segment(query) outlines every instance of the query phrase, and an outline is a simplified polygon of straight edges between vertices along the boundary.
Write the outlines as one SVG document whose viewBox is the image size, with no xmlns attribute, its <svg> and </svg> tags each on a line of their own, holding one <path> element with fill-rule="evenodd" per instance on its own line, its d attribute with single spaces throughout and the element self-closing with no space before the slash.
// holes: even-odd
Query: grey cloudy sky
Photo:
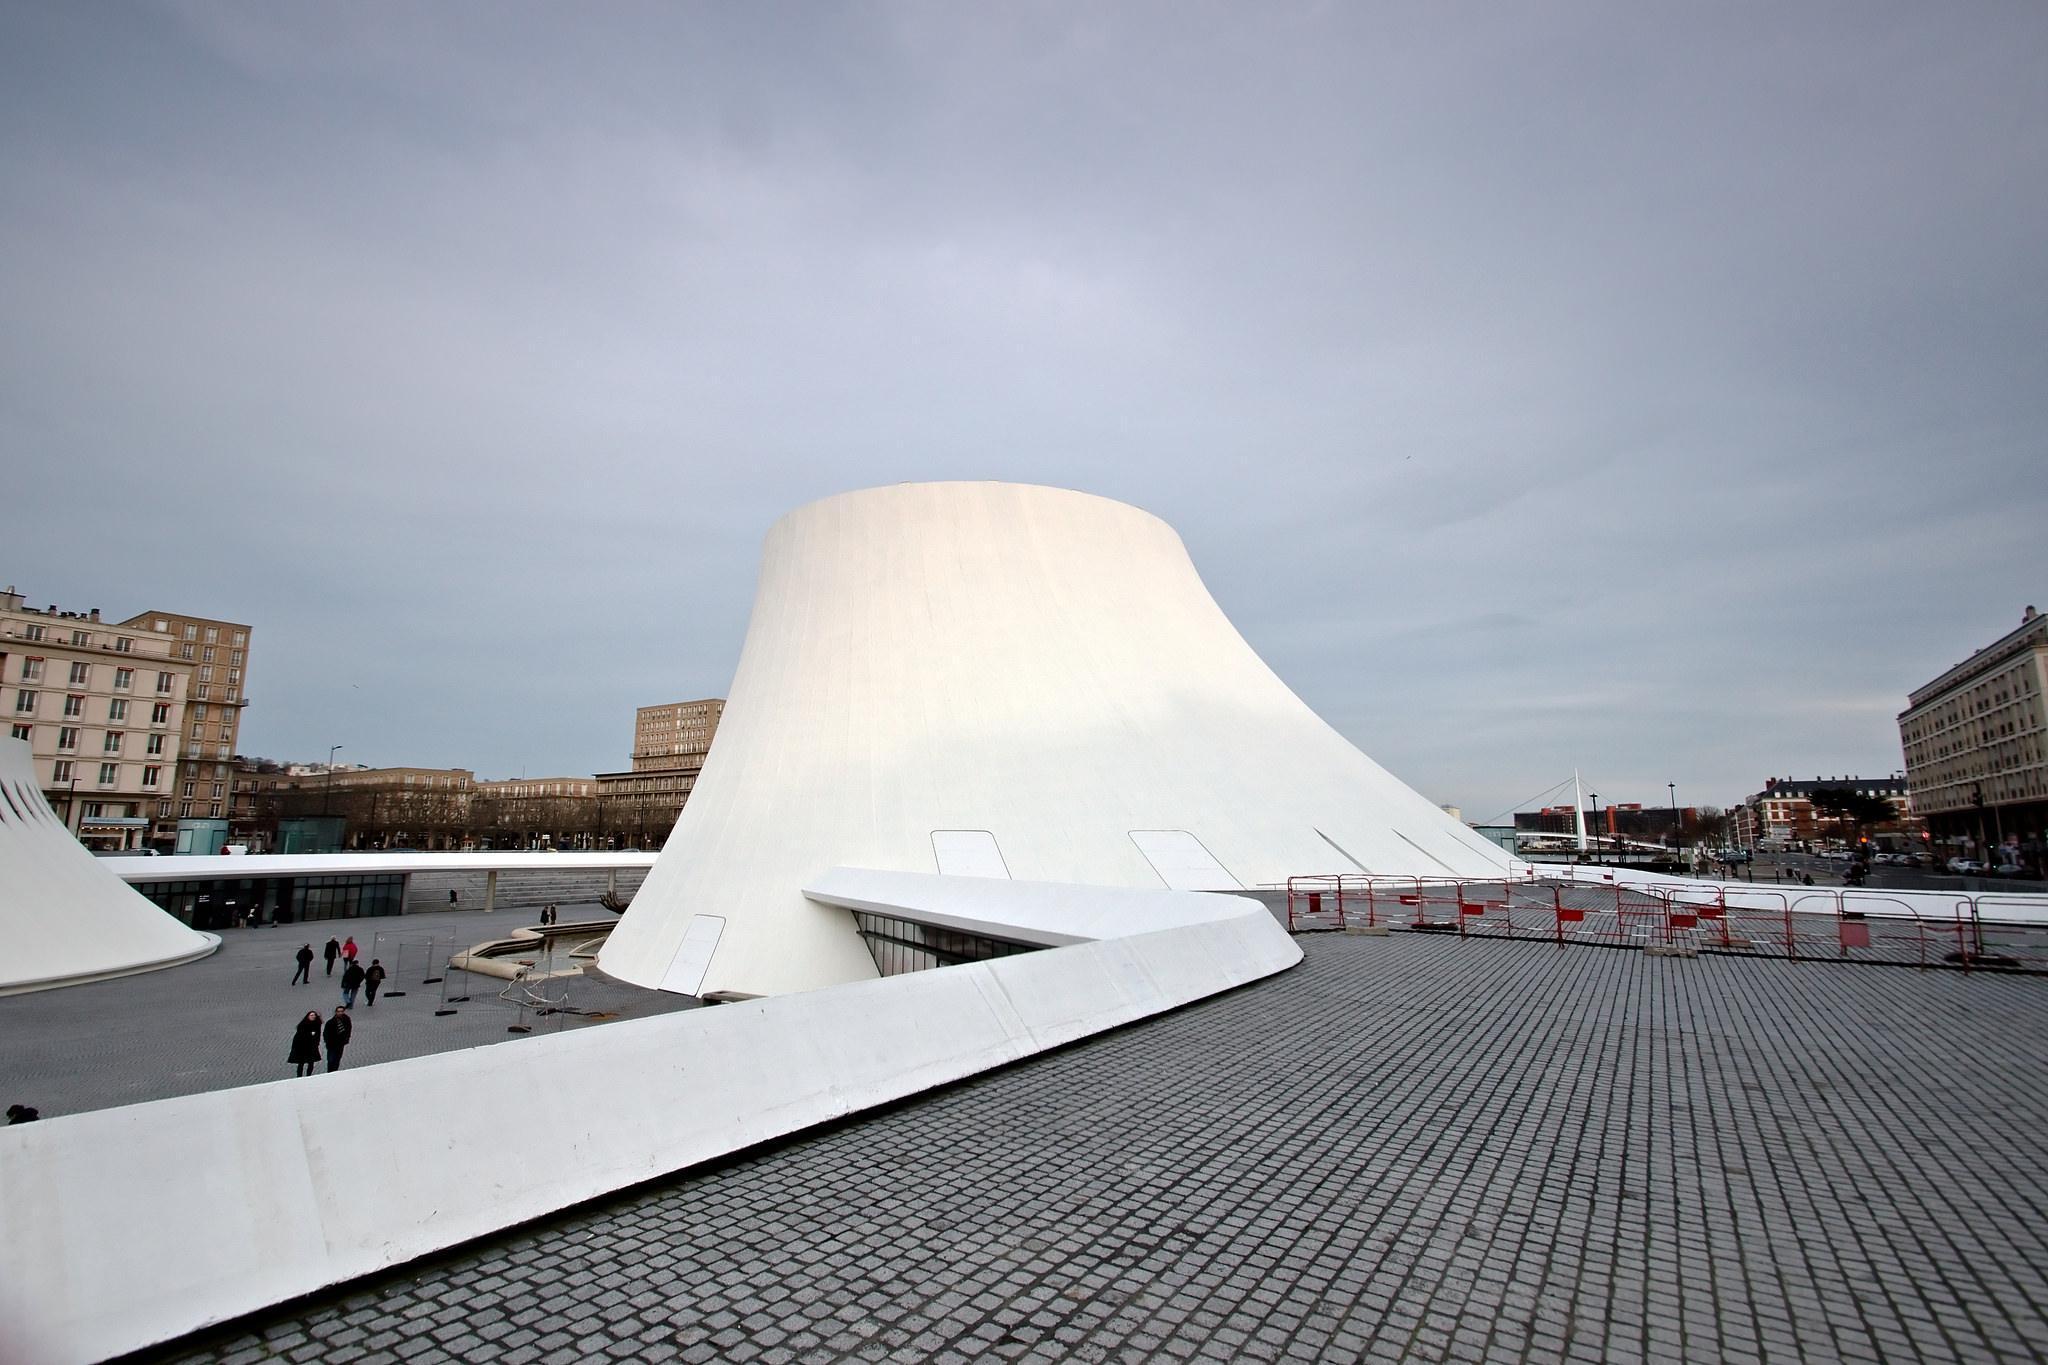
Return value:
<svg viewBox="0 0 2048 1365">
<path fill-rule="evenodd" d="M 1771 775 L 1894 770 L 1903 694 L 2048 602 L 2048 9 L 2038 4 L 1472 5 L 10 5 L 0 9 L 0 406 L 6 527 L 0 573 L 35 601 L 126 614 L 159 605 L 254 623 L 245 750 L 280 757 L 470 766 L 486 777 L 623 768 L 634 705 L 724 692 L 741 643 L 763 531 L 811 497 L 910 478 L 1000 478 L 1068 485 L 1137 503 L 1172 521 L 1239 628 L 1312 706 L 1419 790 L 1484 818 L 1582 768 L 1604 800 L 1728 802 Z"/>
</svg>

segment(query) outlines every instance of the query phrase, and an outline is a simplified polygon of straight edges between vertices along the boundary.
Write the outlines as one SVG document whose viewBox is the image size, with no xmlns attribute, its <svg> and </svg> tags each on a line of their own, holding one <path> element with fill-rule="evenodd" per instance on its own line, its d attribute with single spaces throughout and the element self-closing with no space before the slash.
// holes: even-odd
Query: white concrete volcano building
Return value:
<svg viewBox="0 0 2048 1365">
<path fill-rule="evenodd" d="M 1157 517 L 1111 500 L 1065 490 L 991 482 L 899 485 L 831 497 L 791 512 L 769 532 L 752 620 L 715 745 L 669 842 L 599 959 L 602 970 L 632 983 L 707 996 L 778 995 L 876 975 L 850 912 L 805 898 L 805 885 L 836 866 L 1128 888 L 1235 891 L 1305 873 L 1364 872 L 1444 879 L 1499 877 L 1512 860 L 1373 762 L 1312 712 L 1255 654 L 1209 595 L 1176 533 Z"/>
<path fill-rule="evenodd" d="M 106 864 L 84 848 L 42 796 L 29 743 L 0 738 L 0 996 L 63 986 L 177 965 L 206 955 L 219 946 L 217 935 L 194 931 L 125 884 Z"/>
</svg>

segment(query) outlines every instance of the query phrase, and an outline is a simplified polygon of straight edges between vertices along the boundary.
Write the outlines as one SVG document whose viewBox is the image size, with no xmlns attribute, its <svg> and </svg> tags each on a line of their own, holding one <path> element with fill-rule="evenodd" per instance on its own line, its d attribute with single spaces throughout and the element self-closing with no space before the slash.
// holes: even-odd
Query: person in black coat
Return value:
<svg viewBox="0 0 2048 1365">
<path fill-rule="evenodd" d="M 364 968 L 356 962 L 352 960 L 347 963 L 341 978 L 341 989 L 343 1005 L 353 1006 L 357 992 L 363 983 L 366 974 Z"/>
<path fill-rule="evenodd" d="M 373 1007 L 379 989 L 388 974 L 382 966 L 380 960 L 373 958 L 371 965 L 363 974 L 368 1006 Z"/>
<path fill-rule="evenodd" d="M 311 1075 L 320 1059 L 322 1021 L 318 1010 L 307 1013 L 296 1025 L 287 1061 L 296 1067 L 295 1076 L 302 1077 Z M 305 960 L 310 963 L 310 951 Z"/>
<path fill-rule="evenodd" d="M 292 979 L 292 984 L 310 983 L 310 967 L 314 959 L 314 954 L 308 942 L 296 953 L 297 970 Z"/>
<path fill-rule="evenodd" d="M 340 1070 L 343 1053 L 352 1035 L 352 1023 L 345 1006 L 337 1006 L 332 1016 L 328 1019 L 322 1032 L 326 1049 L 327 1071 L 331 1073 Z"/>
<path fill-rule="evenodd" d="M 326 968 L 326 975 L 331 977 L 334 971 L 335 963 L 341 952 L 341 945 L 337 939 L 330 937 L 324 948 L 324 956 Z"/>
</svg>

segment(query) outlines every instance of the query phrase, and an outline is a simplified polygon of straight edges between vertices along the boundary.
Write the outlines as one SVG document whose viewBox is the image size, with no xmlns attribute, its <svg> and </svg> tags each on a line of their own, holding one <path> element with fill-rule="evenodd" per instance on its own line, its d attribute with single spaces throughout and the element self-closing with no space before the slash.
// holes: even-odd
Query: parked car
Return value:
<svg viewBox="0 0 2048 1365">
<path fill-rule="evenodd" d="M 1984 869 L 1983 864 L 1977 860 L 1960 857 L 1952 857 L 1946 862 L 1947 871 L 1959 875 L 1981 874 Z"/>
</svg>

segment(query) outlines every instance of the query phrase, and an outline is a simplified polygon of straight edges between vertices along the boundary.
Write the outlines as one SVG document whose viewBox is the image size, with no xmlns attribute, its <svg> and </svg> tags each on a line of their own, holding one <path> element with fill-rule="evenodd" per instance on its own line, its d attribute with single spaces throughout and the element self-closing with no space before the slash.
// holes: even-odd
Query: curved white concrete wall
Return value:
<svg viewBox="0 0 2048 1365">
<path fill-rule="evenodd" d="M 175 965 L 206 955 L 219 945 L 219 937 L 190 929 L 132 889 L 80 844 L 43 798 L 26 741 L 0 739 L 0 995 L 55 987 Z"/>
<path fill-rule="evenodd" d="M 972 1075 L 1284 970 L 1302 953 L 1263 905 L 1245 898 L 1093 891 L 1087 888 L 1029 887 L 995 898 L 960 878 L 911 878 L 840 870 L 824 880 L 888 914 L 964 916 L 1004 934 L 1042 934 L 1072 943 L 1045 951 L 314 1076 L 0 1127 L 0 1361 L 79 1362 L 130 1352 L 475 1238 L 606 1193 Z M 1131 932 L 1113 940 L 1083 941 L 1109 922 Z"/>
<path fill-rule="evenodd" d="M 1451 878 L 1503 874 L 1512 860 L 1375 764 L 1315 715 L 1252 651 L 1208 594 L 1176 533 L 1158 518 L 1120 503 L 1071 491 L 994 483 L 900 485 L 833 497 L 793 511 L 769 532 L 751 625 L 715 745 L 674 833 L 599 961 L 603 970 L 634 983 L 697 994 L 772 995 L 873 975 L 874 967 L 848 915 L 805 899 L 805 880 L 834 865 L 1137 888 L 1238 889 L 1296 874 L 1357 870 Z"/>
</svg>

